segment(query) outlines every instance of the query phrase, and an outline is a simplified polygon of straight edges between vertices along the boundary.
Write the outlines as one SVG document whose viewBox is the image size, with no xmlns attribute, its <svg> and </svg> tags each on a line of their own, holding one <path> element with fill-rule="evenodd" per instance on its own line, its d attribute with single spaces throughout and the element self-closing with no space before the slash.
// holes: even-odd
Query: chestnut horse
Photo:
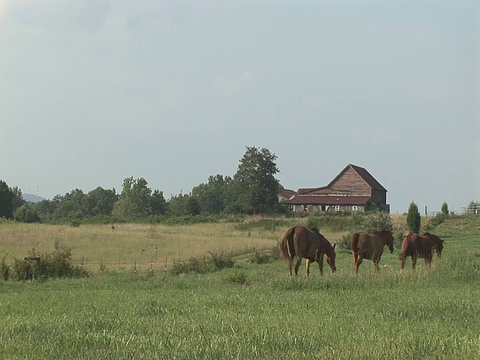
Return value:
<svg viewBox="0 0 480 360">
<path fill-rule="evenodd" d="M 335 250 L 335 244 L 332 246 L 328 240 L 315 229 L 310 230 L 303 226 L 296 226 L 288 229 L 285 233 L 282 240 L 279 245 L 280 256 L 287 263 L 290 275 L 292 276 L 293 257 L 296 257 L 295 274 L 297 277 L 302 258 L 306 258 L 306 272 L 305 276 L 309 277 L 309 271 L 310 263 L 315 261 L 318 263 L 321 275 L 323 275 L 323 259 L 324 254 L 333 273 L 336 271 L 335 259 L 336 255 Z"/>
<path fill-rule="evenodd" d="M 352 237 L 352 250 L 355 272 L 358 273 L 358 269 L 363 259 L 373 260 L 376 270 L 379 271 L 379 262 L 383 253 L 384 246 L 387 245 L 392 253 L 394 249 L 393 246 L 393 236 L 391 232 L 386 230 L 376 231 L 370 234 L 363 232 L 357 232 Z"/>
<path fill-rule="evenodd" d="M 422 235 L 425 237 L 429 237 L 432 243 L 433 249 L 440 258 L 443 248 L 444 240 L 442 240 L 436 235 L 435 235 L 427 232 Z"/>
<path fill-rule="evenodd" d="M 407 257 L 411 255 L 412 261 L 412 268 L 415 269 L 417 261 L 417 258 L 424 258 L 427 266 L 431 266 L 433 255 L 434 249 L 440 257 L 443 247 L 443 242 L 436 236 L 428 233 L 421 235 L 415 233 L 411 233 L 405 237 L 402 243 L 402 250 L 399 256 L 399 260 L 401 261 L 401 268 L 404 269 L 405 262 Z"/>
</svg>

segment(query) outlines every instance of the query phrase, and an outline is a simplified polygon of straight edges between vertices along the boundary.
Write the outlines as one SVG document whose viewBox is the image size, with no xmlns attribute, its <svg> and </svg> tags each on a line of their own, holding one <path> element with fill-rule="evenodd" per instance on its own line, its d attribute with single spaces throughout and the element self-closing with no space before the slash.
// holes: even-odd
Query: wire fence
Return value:
<svg viewBox="0 0 480 360">
<path fill-rule="evenodd" d="M 100 262 L 89 262 L 77 261 L 76 264 L 81 266 L 92 273 L 102 273 L 106 271 L 116 271 L 145 272 L 166 273 L 174 266 L 174 261 L 167 258 L 162 260 L 158 259 L 144 260 L 122 261 L 100 260 Z"/>
</svg>

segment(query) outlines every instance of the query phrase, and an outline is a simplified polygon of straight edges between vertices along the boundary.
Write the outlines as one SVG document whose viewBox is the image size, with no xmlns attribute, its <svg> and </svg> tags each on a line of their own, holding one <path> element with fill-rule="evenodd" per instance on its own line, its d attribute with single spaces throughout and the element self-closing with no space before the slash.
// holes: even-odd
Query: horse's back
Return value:
<svg viewBox="0 0 480 360">
<path fill-rule="evenodd" d="M 357 232 L 354 236 L 352 243 L 352 249 L 354 253 L 358 253 L 362 255 L 366 259 L 370 259 L 376 252 L 377 247 L 374 240 L 370 234 L 363 232 Z"/>
</svg>

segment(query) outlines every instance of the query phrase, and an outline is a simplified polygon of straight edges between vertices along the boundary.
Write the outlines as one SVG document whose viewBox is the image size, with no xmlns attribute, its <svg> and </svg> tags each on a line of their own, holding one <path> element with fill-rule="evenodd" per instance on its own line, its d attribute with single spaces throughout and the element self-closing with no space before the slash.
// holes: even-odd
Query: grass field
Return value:
<svg viewBox="0 0 480 360">
<path fill-rule="evenodd" d="M 24 282 L 0 281 L 0 359 L 284 359 L 480 359 L 480 217 L 468 217 L 448 220 L 433 231 L 446 240 L 442 259 L 435 258 L 431 270 L 421 261 L 414 272 L 409 258 L 406 271 L 400 272 L 397 258 L 399 249 L 382 257 L 380 273 L 374 273 L 372 262 L 364 261 L 358 275 L 354 276 L 351 255 L 346 249 L 337 254 L 337 273 L 326 272 L 321 279 L 315 263 L 309 279 L 288 277 L 285 265 L 281 261 L 260 265 L 251 263 L 239 256 L 234 268 L 202 275 L 194 274 L 175 276 L 159 271 L 147 272 L 111 269 L 87 278 Z M 238 232 L 229 224 L 200 225 L 181 227 L 126 225 L 105 228 L 82 226 L 78 228 L 39 225 L 29 226 L 8 223 L 0 225 L 0 251 L 19 258 L 33 246 L 41 252 L 54 250 L 54 240 L 62 246 L 70 246 L 73 239 L 73 253 L 93 260 L 113 253 L 119 257 L 125 252 L 137 253 L 143 248 L 151 250 L 166 238 L 177 245 L 162 245 L 162 257 L 181 258 L 178 249 L 188 248 L 188 256 L 203 256 L 209 251 L 231 251 L 239 255 L 252 249 L 271 249 L 285 230 Z M 339 234 L 329 233 L 326 238 L 335 239 Z M 247 282 L 241 286 L 236 279 L 242 279 Z"/>
</svg>

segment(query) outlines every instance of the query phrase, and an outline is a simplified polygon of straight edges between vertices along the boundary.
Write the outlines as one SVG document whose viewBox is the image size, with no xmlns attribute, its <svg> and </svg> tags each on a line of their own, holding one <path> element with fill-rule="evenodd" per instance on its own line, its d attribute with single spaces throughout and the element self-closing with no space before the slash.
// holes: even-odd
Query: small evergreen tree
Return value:
<svg viewBox="0 0 480 360">
<path fill-rule="evenodd" d="M 445 202 L 444 202 L 441 207 L 441 212 L 445 215 L 449 215 L 449 213 L 448 204 Z"/>
<path fill-rule="evenodd" d="M 410 204 L 407 215 L 407 225 L 410 232 L 414 233 L 418 233 L 420 230 L 421 222 L 421 218 L 417 205 L 412 201 Z"/>
</svg>

